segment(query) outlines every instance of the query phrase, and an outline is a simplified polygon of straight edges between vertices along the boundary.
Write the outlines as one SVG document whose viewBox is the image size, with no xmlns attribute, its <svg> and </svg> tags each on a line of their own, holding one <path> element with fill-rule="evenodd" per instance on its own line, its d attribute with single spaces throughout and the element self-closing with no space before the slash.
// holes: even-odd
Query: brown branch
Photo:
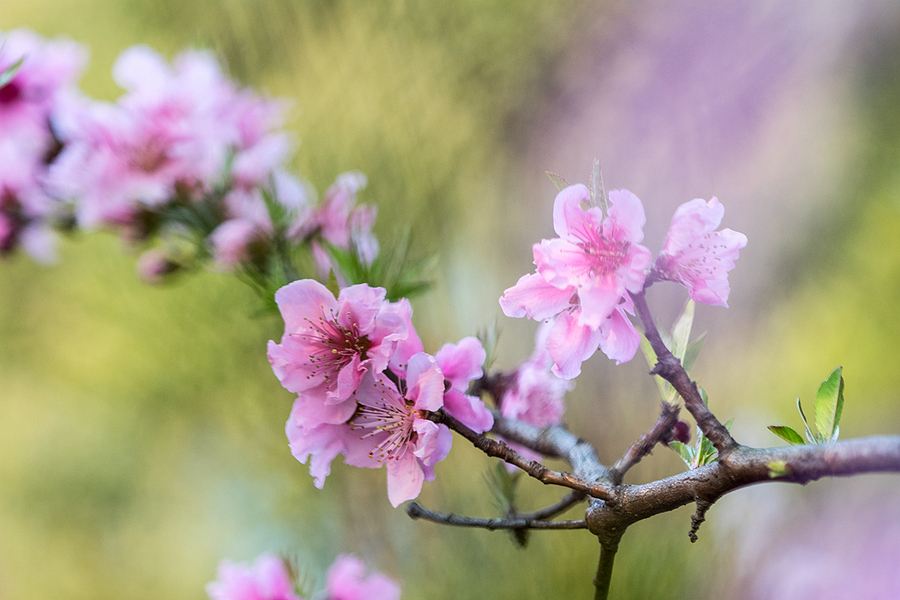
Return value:
<svg viewBox="0 0 900 600">
<path fill-rule="evenodd" d="M 579 475 L 554 471 L 537 462 L 526 459 L 502 441 L 494 440 L 472 430 L 444 411 L 429 412 L 426 417 L 435 422 L 444 424 L 467 439 L 476 447 L 489 456 L 499 458 L 520 468 L 530 476 L 546 484 L 558 485 L 570 488 L 592 497 L 604 499 L 613 497 L 609 486 L 593 483 L 608 471 L 598 461 L 592 447 L 561 427 L 557 428 L 541 429 L 516 421 L 496 417 L 493 431 L 518 443 L 530 440 L 538 452 L 562 457 L 569 461 Z M 587 474 L 588 478 L 580 476 L 581 472 Z"/>
<path fill-rule="evenodd" d="M 644 326 L 644 334 L 657 356 L 657 363 L 650 373 L 660 376 L 672 385 L 685 402 L 685 407 L 695 419 L 699 428 L 718 450 L 719 455 L 723 457 L 738 446 L 727 429 L 710 411 L 703 401 L 695 384 L 689 377 L 680 362 L 665 345 L 656 327 L 646 301 L 645 291 L 631 294 L 637 314 Z"/>
<path fill-rule="evenodd" d="M 649 454 L 655 445 L 661 441 L 671 440 L 673 428 L 678 418 L 679 408 L 663 401 L 661 415 L 654 427 L 633 444 L 625 454 L 617 461 L 612 470 L 612 477 L 615 484 L 621 483 L 624 474 L 644 457 Z"/>
<path fill-rule="evenodd" d="M 539 529 L 543 530 L 580 529 L 587 529 L 587 524 L 584 519 L 567 521 L 550 521 L 538 519 L 523 518 L 513 519 L 502 519 L 498 518 L 486 519 L 467 517 L 446 513 L 439 513 L 428 510 L 413 502 L 407 506 L 407 514 L 414 519 L 420 518 L 437 523 L 456 526 L 481 528 L 490 530 L 507 529 Z"/>
<path fill-rule="evenodd" d="M 615 488 L 616 498 L 603 504 L 592 503 L 587 512 L 587 520 L 592 532 L 601 536 L 610 531 L 622 531 L 635 522 L 699 501 L 712 503 L 725 494 L 746 485 L 769 481 L 780 481 L 804 484 L 824 477 L 845 476 L 877 472 L 900 472 L 900 436 L 880 436 L 839 441 L 830 444 L 794 446 L 762 449 L 738 446 L 720 461 L 664 479 L 641 485 L 620 485 Z M 778 472 L 785 472 L 783 476 L 772 477 Z"/>
</svg>

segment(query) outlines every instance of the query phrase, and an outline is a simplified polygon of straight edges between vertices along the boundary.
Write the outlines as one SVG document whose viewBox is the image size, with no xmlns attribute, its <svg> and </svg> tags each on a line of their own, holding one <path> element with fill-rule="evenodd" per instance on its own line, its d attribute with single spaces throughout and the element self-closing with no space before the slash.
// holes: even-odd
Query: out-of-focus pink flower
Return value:
<svg viewBox="0 0 900 600">
<path fill-rule="evenodd" d="M 709 202 L 699 199 L 694 199 L 679 206 L 675 213 L 661 253 L 656 259 L 654 273 L 657 278 L 680 283 L 688 289 L 690 297 L 695 301 L 718 306 L 726 306 L 730 290 L 727 272 L 734 268 L 740 249 L 747 245 L 747 236 L 729 229 L 715 231 L 724 216 L 724 208 L 714 196 Z"/>
<path fill-rule="evenodd" d="M 372 232 L 378 209 L 371 205 L 357 205 L 357 194 L 367 183 L 365 175 L 357 170 L 340 174 L 333 185 L 326 190 L 323 201 L 312 213 L 303 230 L 297 233 L 312 237 L 313 254 L 321 276 L 325 277 L 333 266 L 321 241 L 342 249 L 348 249 L 353 245 L 362 261 L 369 264 L 376 258 L 379 250 L 378 242 Z"/>
<path fill-rule="evenodd" d="M 364 563 L 354 556 L 345 554 L 338 556 L 328 571 L 326 589 L 327 600 L 400 600 L 400 587 L 394 580 L 380 573 L 371 573 L 366 576 Z"/>
<path fill-rule="evenodd" d="M 586 186 L 578 184 L 564 189 L 557 195 L 554 205 L 554 228 L 560 237 L 534 244 L 533 251 L 537 272 L 520 278 L 516 285 L 506 290 L 499 303 L 507 316 L 545 320 L 559 315 L 548 339 L 547 348 L 554 361 L 553 372 L 562 377 L 571 378 L 580 373 L 580 365 L 600 347 L 608 357 L 620 363 L 630 360 L 636 351 L 635 339 L 640 339 L 624 312 L 631 310 L 628 293 L 642 290 L 651 258 L 650 251 L 640 244 L 645 217 L 640 200 L 628 190 L 611 191 L 609 214 L 605 219 L 599 207 L 583 208 L 581 204 L 590 200 Z"/>
<path fill-rule="evenodd" d="M 535 349 L 530 358 L 518 368 L 510 386 L 506 390 L 500 401 L 500 411 L 503 417 L 517 419 L 538 427 L 546 427 L 560 423 L 565 410 L 565 394 L 574 388 L 574 383 L 553 374 L 551 370 L 553 361 L 546 348 L 546 343 L 554 322 L 546 322 L 539 327 L 535 337 Z M 540 460 L 541 456 L 529 449 L 514 443 L 506 442 L 529 460 Z M 509 465 L 507 470 L 514 471 L 515 467 Z"/>
<path fill-rule="evenodd" d="M 232 269 L 250 258 L 250 244 L 260 238 L 262 233 L 254 222 L 246 219 L 229 219 L 217 227 L 209 237 L 209 243 L 212 248 L 213 258 L 218 264 L 227 269 Z"/>
<path fill-rule="evenodd" d="M 479 433 L 489 430 L 493 425 L 493 417 L 480 398 L 467 394 L 470 382 L 483 376 L 482 366 L 486 358 L 486 353 L 480 341 L 474 337 L 466 337 L 457 344 L 445 344 L 437 353 L 435 357 L 445 378 L 451 385 L 444 395 L 444 410 L 468 427 Z"/>
<path fill-rule="evenodd" d="M 157 284 L 162 282 L 166 275 L 170 274 L 178 270 L 179 266 L 162 248 L 153 248 L 146 251 L 139 257 L 136 268 L 138 275 L 145 283 L 152 284 Z"/>
<path fill-rule="evenodd" d="M 548 322 L 541 325 L 535 336 L 535 349 L 531 356 L 516 372 L 514 381 L 502 397 L 500 409 L 502 416 L 509 418 L 515 418 L 539 427 L 544 427 L 559 423 L 565 410 L 564 395 L 574 388 L 574 382 L 552 375 L 551 368 L 553 361 L 546 348 L 547 339 L 553 324 Z"/>
<path fill-rule="evenodd" d="M 56 196 L 77 201 L 77 218 L 82 226 L 120 225 L 138 210 L 148 207 L 157 210 L 170 201 L 194 201 L 224 183 L 250 188 L 267 182 L 270 174 L 282 164 L 288 150 L 284 135 L 272 130 L 279 123 L 280 106 L 240 90 L 222 74 L 212 53 L 187 52 L 178 56 L 171 67 L 162 56 L 147 47 L 137 46 L 124 51 L 113 67 L 114 78 L 127 92 L 114 104 L 83 102 L 73 103 L 59 131 L 66 146 L 51 169 L 49 181 Z M 232 180 L 226 180 L 229 158 L 235 170 Z"/>
<path fill-rule="evenodd" d="M 33 258 L 48 263 L 54 259 L 55 240 L 48 222 L 55 203 L 44 191 L 43 182 L 46 176 L 47 162 L 55 151 L 56 142 L 52 128 L 58 118 L 62 99 L 77 94 L 74 85 L 86 61 L 87 54 L 82 46 L 66 40 L 46 40 L 28 30 L 20 29 L 0 34 L 0 72 L 4 72 L 21 59 L 21 63 L 14 75 L 0 90 L 0 219 L 3 231 L 0 237 L 0 252 L 11 252 L 21 245 Z"/>
<path fill-rule="evenodd" d="M 313 280 L 300 280 L 287 285 L 276 292 L 275 299 L 285 323 L 285 332 L 280 345 L 271 340 L 268 345 L 268 357 L 275 373 L 286 389 L 304 396 L 309 410 L 315 413 L 308 422 L 339 424 L 347 421 L 357 408 L 352 396 L 367 370 L 378 374 L 386 368 L 397 343 L 408 335 L 404 318 L 391 303 L 385 301 L 385 290 L 362 284 L 342 289 L 337 299 L 323 284 Z"/>
<path fill-rule="evenodd" d="M 47 126 L 61 96 L 74 92 L 73 86 L 87 61 L 87 51 L 82 45 L 63 39 L 45 40 L 28 29 L 18 29 L 5 33 L 0 33 L 0 73 L 22 59 L 22 63 L 14 77 L 0 89 L 0 137 L 15 131 L 28 131 L 37 135 L 43 143 L 51 137 Z"/>
<path fill-rule="evenodd" d="M 218 568 L 216 580 L 206 585 L 206 591 L 211 600 L 303 600 L 295 594 L 289 571 L 283 559 L 271 554 L 261 554 L 252 564 L 237 563 L 227 560 L 221 562 Z"/>
<path fill-rule="evenodd" d="M 354 395 L 359 407 L 351 422 L 351 430 L 359 436 L 357 440 L 348 439 L 345 451 L 346 462 L 354 466 L 373 467 L 386 466 L 388 497 L 394 507 L 419 495 L 424 481 L 434 480 L 433 466 L 447 456 L 452 442 L 452 435 L 448 428 L 423 418 L 422 411 L 436 411 L 443 406 L 444 377 L 435 358 L 421 352 L 409 359 L 405 394 L 401 393 L 390 379 L 379 373 L 367 373 Z"/>
</svg>

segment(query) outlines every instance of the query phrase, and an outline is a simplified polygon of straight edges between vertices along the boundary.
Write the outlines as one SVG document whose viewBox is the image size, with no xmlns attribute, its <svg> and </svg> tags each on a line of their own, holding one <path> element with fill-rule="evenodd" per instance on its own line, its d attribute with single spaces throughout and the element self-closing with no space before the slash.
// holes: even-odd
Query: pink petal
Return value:
<svg viewBox="0 0 900 600">
<path fill-rule="evenodd" d="M 393 507 L 399 506 L 402 502 L 416 498 L 420 494 L 424 479 L 424 474 L 418 460 L 412 452 L 405 452 L 398 460 L 387 461 L 387 488 L 389 500 Z"/>
<path fill-rule="evenodd" d="M 479 339 L 474 337 L 465 337 L 457 344 L 447 343 L 434 355 L 445 378 L 450 381 L 453 387 L 461 391 L 466 391 L 470 381 L 480 378 L 483 374 L 482 366 L 486 358 L 486 353 Z"/>
<path fill-rule="evenodd" d="M 443 404 L 444 382 L 444 377 L 436 360 L 431 356 L 424 353 L 419 353 L 410 358 L 407 374 L 407 398 L 414 401 L 416 410 L 426 410 L 435 411 L 441 408 Z"/>
<path fill-rule="evenodd" d="M 625 314 L 620 308 L 612 313 L 607 321 L 601 329 L 602 336 L 600 342 L 600 349 L 612 360 L 619 364 L 630 361 L 634 356 L 640 344 L 641 337 Z"/>
<path fill-rule="evenodd" d="M 627 241 L 634 243 L 640 242 L 643 238 L 642 228 L 646 221 L 644 210 L 640 199 L 630 191 L 625 189 L 609 191 L 610 206 L 609 211 L 609 217 L 604 224 L 603 231 L 604 236 Z"/>
<path fill-rule="evenodd" d="M 557 319 L 547 338 L 547 350 L 554 362 L 552 369 L 553 373 L 564 379 L 573 379 L 581 373 L 581 363 L 594 354 L 598 347 L 602 338 L 600 330 L 582 326 L 578 322 L 578 310 L 562 312 Z"/>
<path fill-rule="evenodd" d="M 537 320 L 544 320 L 552 317 L 569 307 L 576 288 L 571 286 L 561 289 L 551 286 L 540 274 L 532 273 L 521 277 L 515 286 L 506 290 L 500 300 L 501 308 L 506 316 L 518 318 L 525 317 Z"/>
<path fill-rule="evenodd" d="M 493 425 L 493 417 L 480 398 L 465 394 L 455 389 L 452 389 L 445 394 L 443 399 L 445 411 L 471 429 L 479 433 L 490 430 Z"/>
</svg>

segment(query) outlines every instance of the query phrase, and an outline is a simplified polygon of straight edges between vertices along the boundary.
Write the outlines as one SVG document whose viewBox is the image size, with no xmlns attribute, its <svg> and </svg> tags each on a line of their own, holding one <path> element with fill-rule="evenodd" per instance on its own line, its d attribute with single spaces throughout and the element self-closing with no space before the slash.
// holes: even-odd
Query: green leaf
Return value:
<svg viewBox="0 0 900 600">
<path fill-rule="evenodd" d="M 650 343 L 646 338 L 642 332 L 641 337 L 640 347 L 645 357 L 647 364 L 651 370 L 657 365 L 657 356 Z M 662 378 L 658 376 L 653 377 L 656 384 L 662 400 L 668 401 L 672 390 L 670 384 Z"/>
<path fill-rule="evenodd" d="M 842 367 L 837 367 L 821 385 L 817 393 L 815 405 L 815 420 L 818 436 L 822 442 L 836 441 L 839 422 L 842 414 L 844 381 L 842 375 Z"/>
<path fill-rule="evenodd" d="M 706 333 L 704 333 L 696 340 L 688 345 L 685 350 L 684 357 L 682 360 L 682 364 L 686 372 L 690 373 L 691 370 L 695 362 L 698 357 L 706 338 Z"/>
<path fill-rule="evenodd" d="M 608 200 L 601 172 L 599 159 L 595 158 L 592 169 L 592 173 L 590 183 L 590 197 L 592 206 L 600 206 L 604 213 L 608 215 Z"/>
<path fill-rule="evenodd" d="M 555 173 L 550 171 L 546 171 L 547 176 L 549 177 L 559 192 L 566 188 L 570 185 L 566 180 L 559 175 Z"/>
<path fill-rule="evenodd" d="M 0 88 L 4 87 L 14 79 L 22 64 L 25 57 L 23 56 L 17 61 L 9 66 L 0 73 Z"/>
<path fill-rule="evenodd" d="M 340 293 L 340 287 L 333 269 L 330 268 L 326 283 L 326 288 L 337 298 Z"/>
<path fill-rule="evenodd" d="M 684 358 L 691 332 L 695 310 L 695 304 L 692 300 L 688 300 L 683 311 L 674 324 L 672 331 L 670 348 L 674 356 L 680 360 Z"/>
<path fill-rule="evenodd" d="M 768 426 L 768 430 L 783 440 L 793 445 L 800 445 L 804 444 L 803 438 L 794 430 L 790 427 L 786 426 Z"/>
<path fill-rule="evenodd" d="M 694 448 L 677 441 L 673 441 L 668 444 L 668 447 L 672 449 L 685 463 L 689 468 L 693 468 L 694 454 Z"/>
<path fill-rule="evenodd" d="M 801 401 L 798 396 L 797 401 L 797 408 L 803 421 L 805 429 L 805 434 L 809 444 L 810 443 L 813 444 L 818 442 L 817 438 L 813 435 L 802 407 Z"/>
</svg>

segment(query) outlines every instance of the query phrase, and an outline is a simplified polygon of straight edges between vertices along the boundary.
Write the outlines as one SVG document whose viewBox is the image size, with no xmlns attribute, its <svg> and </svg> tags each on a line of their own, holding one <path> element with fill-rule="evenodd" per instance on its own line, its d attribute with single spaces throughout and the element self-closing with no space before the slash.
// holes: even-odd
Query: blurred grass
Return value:
<svg viewBox="0 0 900 600">
<path fill-rule="evenodd" d="M 312 572 L 322 572 L 338 552 L 357 552 L 373 566 L 404 581 L 404 598 L 495 597 L 587 597 L 598 551 L 589 533 L 536 532 L 524 552 L 513 547 L 504 533 L 449 529 L 410 520 L 386 502 L 383 473 L 336 466 L 323 491 L 315 490 L 303 466 L 290 457 L 282 430 L 292 397 L 278 385 L 264 356 L 265 341 L 281 336 L 278 317 L 254 319 L 255 298 L 235 280 L 213 273 L 193 275 L 160 290 L 143 286 L 133 273 L 134 258 L 112 237 L 99 234 L 66 241 L 57 266 L 38 267 L 19 255 L 0 267 L 0 598 L 201 598 L 220 558 L 247 560 L 264 550 L 290 551 Z M 322 191 L 343 170 L 360 169 L 371 179 L 362 199 L 379 204 L 378 234 L 384 246 L 409 223 L 422 253 L 441 251 L 436 291 L 416 304 L 416 323 L 430 350 L 488 323 L 472 306 L 521 275 L 502 272 L 492 259 L 529 250 L 497 248 L 512 217 L 500 213 L 501 199 L 522 194 L 515 164 L 547 93 L 550 72 L 561 54 L 580 43 L 579 31 L 606 8 L 575 0 L 556 3 L 469 0 L 453 3 L 396 0 L 380 3 L 268 0 L 6 1 L 0 30 L 26 24 L 46 35 L 64 33 L 91 46 L 93 58 L 82 87 L 95 97 L 114 98 L 118 94 L 107 73 L 118 52 L 135 43 L 148 43 L 171 55 L 190 44 L 216 48 L 238 79 L 294 101 L 290 123 L 300 142 L 294 165 Z M 809 398 L 834 365 L 844 364 L 848 384 L 843 436 L 898 432 L 897 375 L 889 360 L 900 322 L 895 315 L 900 269 L 896 127 L 899 76 L 888 52 L 860 80 L 863 127 L 870 140 L 851 207 L 835 217 L 827 239 L 804 239 L 808 273 L 783 285 L 783 294 L 759 321 L 712 333 L 697 370 L 718 414 L 738 417 L 734 430 L 743 441 L 773 446 L 758 413 L 792 423 L 793 397 Z M 714 531 L 716 508 L 695 547 L 687 543 L 689 507 L 636 526 L 622 542 L 613 589 L 614 598 L 685 598 L 710 569 L 727 573 L 735 566 Z M 580 380 L 568 418 L 609 463 L 655 419 L 654 388 L 640 359 L 617 369 L 595 358 L 596 376 Z M 460 441 L 422 493 L 423 505 L 482 517 L 494 514 L 482 480 L 487 461 Z M 681 470 L 675 455 L 659 450 L 629 475 L 635 482 Z M 536 505 L 556 499 L 557 491 L 529 485 L 526 497 Z M 505 365 L 529 353 L 514 341 L 500 346 Z"/>
</svg>

